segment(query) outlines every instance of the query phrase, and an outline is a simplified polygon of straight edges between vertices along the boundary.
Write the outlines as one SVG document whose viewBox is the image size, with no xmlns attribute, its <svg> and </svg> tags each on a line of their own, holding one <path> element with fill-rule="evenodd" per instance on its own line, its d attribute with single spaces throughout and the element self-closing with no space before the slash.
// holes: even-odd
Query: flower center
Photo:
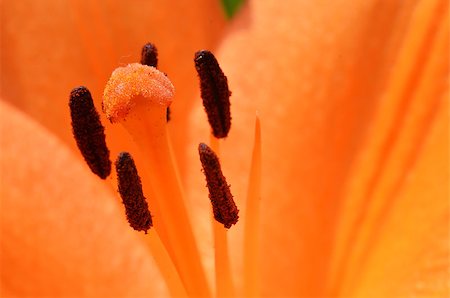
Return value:
<svg viewBox="0 0 450 298">
<path fill-rule="evenodd" d="M 170 137 L 166 124 L 174 92 L 174 87 L 166 75 L 155 68 L 157 64 L 157 51 L 153 44 L 147 44 L 142 48 L 141 63 L 134 63 L 114 70 L 104 90 L 102 106 L 103 111 L 112 124 L 120 124 L 127 130 L 142 153 L 143 168 L 138 171 L 131 155 L 125 152 L 120 153 L 115 163 L 119 190 L 130 226 L 139 231 L 145 231 L 145 241 L 158 264 L 172 294 L 176 296 L 185 295 L 210 298 L 211 294 L 186 208 L 183 190 L 179 179 L 179 175 L 171 147 Z M 195 54 L 194 62 L 200 79 L 201 94 L 212 132 L 211 139 L 211 148 L 201 142 L 198 149 L 208 188 L 214 216 L 217 222 L 213 222 L 214 232 L 216 275 L 216 296 L 236 296 L 231 273 L 226 230 L 238 222 L 238 210 L 219 163 L 219 138 L 225 138 L 230 130 L 231 122 L 228 82 L 213 54 L 208 51 L 200 51 Z M 103 130 L 88 90 L 81 87 L 72 91 L 70 104 L 75 137 L 82 153 L 92 170 L 103 179 L 109 175 L 111 164 Z M 253 268 L 244 272 L 245 295 L 258 295 L 258 238 L 260 170 L 260 143 L 258 120 L 247 204 L 247 218 L 245 234 L 249 241 L 245 241 L 244 254 L 245 264 Z M 72 100 L 86 97 L 91 106 L 78 112 L 74 111 Z M 91 131 L 95 133 L 84 133 L 81 142 L 78 131 Z M 147 199 L 150 203 L 152 214 L 156 215 L 154 222 L 148 208 Z M 91 111 L 89 116 L 83 115 L 86 110 Z M 87 144 L 95 148 L 86 151 Z M 98 170 L 98 164 L 102 165 L 105 169 Z M 154 225 L 156 232 L 149 230 Z"/>
</svg>

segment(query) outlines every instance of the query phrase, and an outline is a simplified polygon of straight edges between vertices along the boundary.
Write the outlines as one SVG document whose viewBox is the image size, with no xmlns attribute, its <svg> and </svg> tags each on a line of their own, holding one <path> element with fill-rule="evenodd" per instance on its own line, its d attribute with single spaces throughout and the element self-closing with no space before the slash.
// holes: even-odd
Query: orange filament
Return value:
<svg viewBox="0 0 450 298">
<path fill-rule="evenodd" d="M 259 297 L 259 250 L 260 228 L 259 230 L 260 219 L 259 208 L 260 210 L 261 190 L 261 137 L 260 120 L 257 114 L 256 118 L 254 146 L 253 149 L 247 197 L 246 214 L 245 213 L 246 218 L 244 230 L 244 291 L 245 297 Z"/>
<path fill-rule="evenodd" d="M 232 277 L 229 254 L 228 251 L 228 244 L 227 229 L 213 218 L 212 217 L 213 231 L 214 235 L 215 257 L 215 271 L 216 293 L 216 297 L 236 297 L 235 289 Z"/>
<path fill-rule="evenodd" d="M 232 278 L 229 255 L 228 250 L 228 242 L 227 231 L 222 224 L 217 221 L 212 216 L 212 221 L 214 237 L 215 267 L 216 297 L 232 297 L 236 296 L 234 284 Z M 211 148 L 216 154 L 220 159 L 220 140 L 211 134 L 210 137 L 210 144 Z"/>
<path fill-rule="evenodd" d="M 154 199 L 150 203 L 155 211 L 155 228 L 168 252 L 182 281 L 188 295 L 206 297 L 210 296 L 210 291 L 206 279 L 186 209 L 180 182 L 177 175 L 175 162 L 170 149 L 166 124 L 166 109 L 170 105 L 174 91 L 173 86 L 167 77 L 161 72 L 152 67 L 139 64 L 132 64 L 115 70 L 105 88 L 103 105 L 104 111 L 111 122 L 120 122 L 130 134 L 138 146 L 144 154 L 147 175 L 143 176 L 144 184 L 149 184 L 153 194 L 147 197 Z"/>
<path fill-rule="evenodd" d="M 146 245 L 154 259 L 163 277 L 167 284 L 168 289 L 172 297 L 186 297 L 187 295 L 186 290 L 174 265 L 163 244 L 160 239 L 158 234 L 153 230 L 149 230 L 147 235 L 140 233 L 140 236 Z"/>
</svg>

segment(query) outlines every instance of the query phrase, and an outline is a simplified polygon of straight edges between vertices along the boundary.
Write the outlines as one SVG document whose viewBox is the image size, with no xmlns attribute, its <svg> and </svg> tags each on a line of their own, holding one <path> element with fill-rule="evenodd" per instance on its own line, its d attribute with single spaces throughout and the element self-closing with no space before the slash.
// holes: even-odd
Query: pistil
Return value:
<svg viewBox="0 0 450 298">
<path fill-rule="evenodd" d="M 176 296 L 207 297 L 211 296 L 184 202 L 184 196 L 171 146 L 166 123 L 169 117 L 169 109 L 174 93 L 174 88 L 167 75 L 156 69 L 158 62 L 156 46 L 149 43 L 144 46 L 141 53 L 141 62 L 116 69 L 105 87 L 102 108 L 111 123 L 120 123 L 126 129 L 142 152 L 142 179 L 145 185 L 145 197 L 135 163 L 129 153 L 122 152 L 115 163 L 117 174 L 119 192 L 124 203 L 128 221 L 135 230 L 146 232 L 139 235 L 153 256 L 165 279 L 171 295 Z M 198 149 L 213 209 L 213 219 L 216 293 L 216 297 L 236 297 L 236 292 L 231 271 L 227 233 L 228 229 L 238 221 L 239 212 L 222 171 L 219 160 L 221 139 L 227 137 L 231 124 L 231 120 L 228 82 L 213 54 L 204 50 L 196 53 L 194 60 L 199 77 L 202 98 L 211 128 L 210 147 L 201 142 Z M 86 88 L 79 87 L 72 90 L 70 103 L 74 134 L 81 151 L 92 171 L 104 179 L 109 175 L 111 167 L 104 132 L 90 94 Z M 244 295 L 250 297 L 259 296 L 259 207 L 261 180 L 261 143 L 259 118 L 257 117 L 252 161 L 247 200 L 244 248 Z M 146 197 L 148 198 L 155 218 L 150 214 Z"/>
<path fill-rule="evenodd" d="M 154 193 L 159 215 L 155 215 L 155 227 L 161 235 L 161 239 L 172 258 L 189 295 L 205 297 L 210 295 L 204 272 L 200 262 L 200 258 L 184 202 L 183 194 L 176 170 L 175 162 L 170 150 L 166 125 L 166 108 L 170 105 L 174 91 L 173 86 L 167 76 L 153 67 L 135 64 L 115 69 L 104 91 L 103 105 L 107 118 L 114 123 L 121 123 L 130 134 L 142 152 L 145 158 L 149 182 Z"/>
</svg>

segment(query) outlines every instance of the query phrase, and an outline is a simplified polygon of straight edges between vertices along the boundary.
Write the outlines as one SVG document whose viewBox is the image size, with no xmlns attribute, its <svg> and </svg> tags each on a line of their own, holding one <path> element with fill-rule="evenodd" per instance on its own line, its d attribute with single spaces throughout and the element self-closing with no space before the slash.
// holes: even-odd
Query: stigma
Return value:
<svg viewBox="0 0 450 298">
<path fill-rule="evenodd" d="M 174 86 L 165 74 L 154 67 L 137 63 L 133 63 L 124 67 L 120 67 L 114 70 L 104 90 L 103 99 L 103 111 L 108 119 L 113 123 L 120 122 L 126 119 L 135 107 L 151 104 L 156 104 L 164 107 L 164 111 L 171 104 L 174 93 Z"/>
</svg>

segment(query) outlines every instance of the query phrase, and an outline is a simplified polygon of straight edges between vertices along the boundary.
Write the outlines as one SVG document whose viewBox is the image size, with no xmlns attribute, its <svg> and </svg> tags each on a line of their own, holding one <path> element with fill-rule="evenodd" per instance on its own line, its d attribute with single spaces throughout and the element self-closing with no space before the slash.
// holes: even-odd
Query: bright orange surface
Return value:
<svg viewBox="0 0 450 298">
<path fill-rule="evenodd" d="M 132 3 L 105 1 L 10 1 L 2 7 L 1 96 L 13 106 L 1 105 L 1 281 L 1 294 L 15 296 L 31 294 L 129 295 L 166 293 L 164 281 L 152 266 L 152 258 L 129 229 L 113 192 L 88 172 L 77 152 L 71 154 L 66 147 L 75 148 L 70 133 L 67 98 L 72 87 L 83 84 L 91 88 L 97 104 L 101 101 L 102 89 L 114 67 L 138 60 L 139 48 L 147 41 L 154 42 L 159 48 L 161 70 L 167 73 L 176 88 L 172 121 L 169 125 L 191 216 L 205 268 L 212 277 L 213 257 L 209 205 L 196 149 L 199 142 L 208 140 L 209 130 L 199 97 L 198 84 L 193 63 L 193 53 L 202 48 L 213 49 L 228 79 L 232 93 L 232 126 L 229 137 L 221 144 L 222 167 L 242 214 L 244 210 L 253 141 L 255 110 L 260 114 L 262 145 L 261 254 L 261 291 L 264 296 L 322 297 L 331 295 L 345 297 L 445 296 L 449 294 L 449 144 L 448 89 L 449 55 L 448 3 L 444 0 L 366 1 L 248 1 L 234 20 L 226 24 L 217 2 L 205 0 L 193 6 L 191 1 L 172 0 Z M 238 292 L 242 290 L 242 241 L 245 217 L 229 233 L 231 263 Z M 114 151 L 128 144 L 120 131 L 107 126 L 108 141 Z"/>
<path fill-rule="evenodd" d="M 128 296 L 133 297 L 145 295 L 150 297 L 167 293 L 162 279 L 152 259 L 136 235 L 127 225 L 124 212 L 114 199 L 115 194 L 97 179 L 60 140 L 11 106 L 0 102 L 0 116 L 3 122 L 0 128 L 1 142 L 1 219 L 0 223 L 1 233 L 1 296 L 49 297 L 62 296 Z"/>
</svg>

